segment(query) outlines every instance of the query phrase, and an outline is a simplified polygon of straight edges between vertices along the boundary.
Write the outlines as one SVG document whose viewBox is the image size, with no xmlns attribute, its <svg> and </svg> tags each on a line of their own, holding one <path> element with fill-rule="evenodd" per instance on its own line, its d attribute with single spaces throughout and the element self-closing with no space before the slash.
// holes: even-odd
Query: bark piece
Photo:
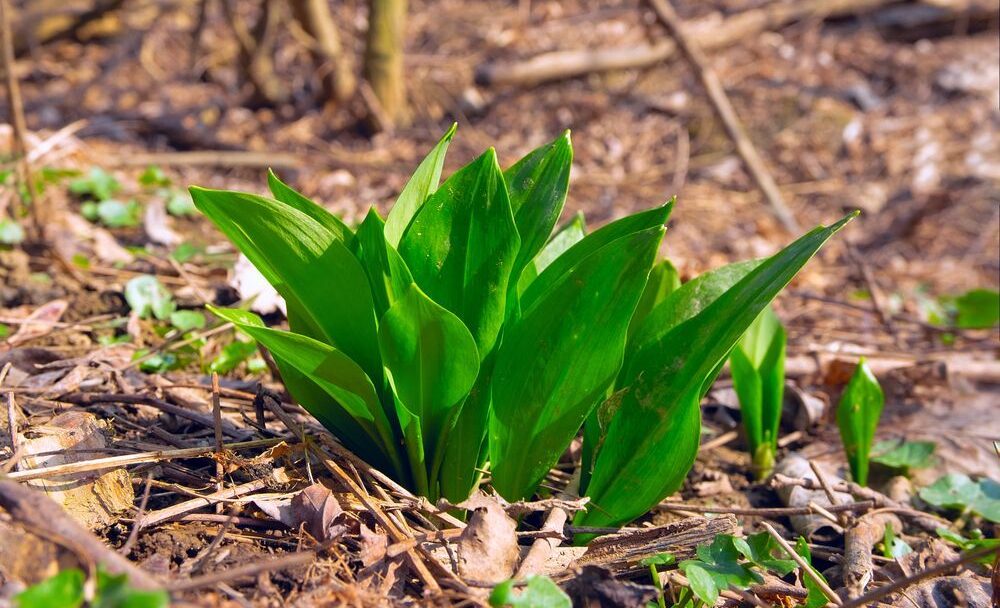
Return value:
<svg viewBox="0 0 1000 608">
<path fill-rule="evenodd" d="M 98 529 L 114 523 L 120 515 L 131 508 L 135 498 L 129 475 L 123 468 L 108 470 L 102 474 L 86 473 L 70 474 L 35 480 L 29 484 L 42 490 L 79 523 L 91 529 Z M 99 457 L 107 446 L 105 436 L 108 426 L 90 413 L 71 411 L 56 416 L 48 424 L 27 429 L 19 438 L 24 456 L 19 466 L 22 470 L 64 464 Z"/>
</svg>

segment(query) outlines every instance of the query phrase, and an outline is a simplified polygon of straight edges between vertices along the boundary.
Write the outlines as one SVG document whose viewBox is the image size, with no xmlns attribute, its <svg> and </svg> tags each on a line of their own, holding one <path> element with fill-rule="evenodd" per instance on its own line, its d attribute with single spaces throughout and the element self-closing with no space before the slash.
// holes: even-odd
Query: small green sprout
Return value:
<svg viewBox="0 0 1000 608">
<path fill-rule="evenodd" d="M 884 397 L 881 387 L 865 361 L 861 358 L 853 375 L 849 382 L 839 403 L 836 415 L 843 445 L 854 481 L 861 485 L 867 485 L 869 468 L 869 459 L 876 429 L 883 409 Z"/>
<path fill-rule="evenodd" d="M 515 583 L 513 579 L 503 582 L 494 587 L 489 597 L 489 604 L 496 608 L 571 608 L 572 604 L 570 598 L 548 576 L 532 575 L 525 579 L 525 585 L 519 590 L 515 590 Z"/>
</svg>

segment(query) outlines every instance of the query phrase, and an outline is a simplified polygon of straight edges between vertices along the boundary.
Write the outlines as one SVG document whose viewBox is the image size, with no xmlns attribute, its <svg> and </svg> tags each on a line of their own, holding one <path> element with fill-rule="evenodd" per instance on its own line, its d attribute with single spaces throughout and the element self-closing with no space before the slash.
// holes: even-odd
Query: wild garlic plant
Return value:
<svg viewBox="0 0 1000 608">
<path fill-rule="evenodd" d="M 486 469 L 493 488 L 509 501 L 531 497 L 582 427 L 586 427 L 583 494 L 593 507 L 575 517 L 577 525 L 616 526 L 634 519 L 679 487 L 694 460 L 700 438 L 700 401 L 744 331 L 816 251 L 852 217 L 812 230 L 766 261 L 730 265 L 681 285 L 656 255 L 674 202 L 624 217 L 588 234 L 578 216 L 553 235 L 566 199 L 573 153 L 568 132 L 503 170 L 491 148 L 438 185 L 453 126 L 417 168 L 384 220 L 375 208 L 354 228 L 269 174 L 270 197 L 192 187 L 194 203 L 250 260 L 286 299 L 290 332 L 268 327 L 254 314 L 239 309 L 212 309 L 270 350 L 290 395 L 348 447 L 417 493 L 461 501 L 478 486 Z"/>
</svg>

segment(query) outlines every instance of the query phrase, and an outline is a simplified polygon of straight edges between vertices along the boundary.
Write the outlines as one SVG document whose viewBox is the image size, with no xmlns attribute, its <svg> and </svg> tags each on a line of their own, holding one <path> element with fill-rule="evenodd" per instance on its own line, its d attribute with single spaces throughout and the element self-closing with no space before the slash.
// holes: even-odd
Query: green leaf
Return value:
<svg viewBox="0 0 1000 608">
<path fill-rule="evenodd" d="M 883 556 L 889 559 L 898 559 L 905 555 L 913 552 L 912 548 L 903 540 L 897 537 L 890 523 L 886 523 L 885 526 L 882 544 L 882 550 Z"/>
<path fill-rule="evenodd" d="M 160 167 L 156 165 L 148 165 L 139 178 L 139 182 L 142 186 L 149 187 L 169 186 L 171 182 L 170 178 L 166 176 Z"/>
<path fill-rule="evenodd" d="M 138 226 L 141 220 L 141 207 L 136 201 L 132 200 L 125 202 L 115 199 L 105 199 L 95 204 L 91 203 L 84 205 L 81 209 L 85 218 L 92 221 L 98 221 L 108 227 L 113 228 L 124 228 Z"/>
<path fill-rule="evenodd" d="M 978 482 L 974 481 L 966 475 L 961 473 L 949 473 L 937 480 L 931 485 L 921 489 L 919 493 L 920 498 L 929 504 L 944 509 L 953 509 L 972 512 L 979 515 L 992 522 L 1000 522 L 1000 483 L 984 477 Z"/>
<path fill-rule="evenodd" d="M 129 585 L 127 574 L 113 575 L 106 572 L 103 568 L 99 568 L 97 575 L 97 587 L 94 599 L 91 603 L 91 608 L 168 608 L 170 596 L 163 590 L 148 591 L 135 589 Z"/>
<path fill-rule="evenodd" d="M 719 591 L 732 587 L 746 590 L 752 584 L 763 582 L 763 578 L 746 565 L 739 562 L 740 552 L 737 546 L 738 539 L 730 535 L 721 534 L 716 536 L 710 544 L 699 545 L 696 550 L 698 559 L 681 561 L 679 568 L 688 577 L 694 594 L 711 606 L 718 597 Z"/>
<path fill-rule="evenodd" d="M 676 562 L 675 556 L 669 553 L 658 553 L 652 556 L 640 560 L 640 564 L 644 566 L 660 566 L 671 565 Z"/>
<path fill-rule="evenodd" d="M 344 222 L 324 208 L 298 192 L 280 180 L 270 168 L 267 176 L 269 188 L 275 199 L 307 215 L 329 231 L 331 235 L 349 245 L 353 237 L 351 230 Z"/>
<path fill-rule="evenodd" d="M 457 129 L 457 123 L 454 123 L 420 164 L 400 193 L 387 217 L 385 231 L 386 240 L 394 247 L 401 247 L 402 238 L 413 220 L 427 200 L 437 190 L 448 146 Z"/>
<path fill-rule="evenodd" d="M 329 228 L 291 205 L 249 194 L 191 188 L 192 197 L 199 209 L 227 235 L 286 300 L 290 318 L 294 315 L 301 322 L 292 329 L 307 328 L 318 333 L 309 336 L 328 343 L 359 364 L 375 382 L 381 383 L 381 364 L 377 347 L 374 306 L 367 276 L 360 263 L 347 247 Z"/>
<path fill-rule="evenodd" d="M 338 349 L 303 335 L 266 328 L 257 316 L 247 311 L 209 307 L 212 313 L 227 321 L 231 322 L 270 351 L 291 394 L 302 406 L 362 457 L 368 458 L 375 454 L 379 462 L 391 461 L 397 475 L 402 475 L 402 469 L 396 456 L 396 438 L 370 378 L 359 365 Z M 301 382 L 303 376 L 309 383 Z"/>
<path fill-rule="evenodd" d="M 816 228 L 761 264 L 695 315 L 674 327 L 660 340 L 657 348 L 636 359 L 626 384 L 612 398 L 619 402 L 605 439 L 597 455 L 593 473 L 587 492 L 593 506 L 575 517 L 577 525 L 599 526 L 618 525 L 633 519 L 679 488 L 697 453 L 700 431 L 700 399 L 734 345 L 764 308 L 826 241 L 857 214 L 851 214 L 832 226 Z M 684 290 L 683 286 L 659 306 L 664 306 Z"/>
<path fill-rule="evenodd" d="M 936 448 L 936 443 L 929 441 L 914 441 L 890 440 L 877 442 L 872 449 L 870 460 L 890 468 L 906 471 L 913 469 L 930 467 L 934 461 L 933 454 Z"/>
<path fill-rule="evenodd" d="M 121 184 L 111 175 L 102 169 L 97 167 L 92 167 L 87 175 L 73 180 L 69 185 L 70 192 L 79 196 L 88 195 L 96 200 L 101 201 L 109 199 L 117 192 L 121 189 Z"/>
<path fill-rule="evenodd" d="M 974 289 L 958 297 L 955 301 L 957 311 L 956 320 L 957 327 L 965 329 L 984 329 L 991 328 L 1000 323 L 1000 292 L 989 289 Z"/>
<path fill-rule="evenodd" d="M 186 191 L 180 190 L 171 190 L 166 193 L 166 211 L 170 214 L 177 217 L 191 217 L 197 215 L 197 210 L 190 196 Z"/>
<path fill-rule="evenodd" d="M 774 572 L 779 576 L 784 576 L 796 569 L 797 565 L 794 560 L 776 558 L 774 554 L 784 552 L 776 541 L 767 531 L 749 536 L 745 539 L 741 538 L 734 538 L 733 542 L 738 551 L 748 560 L 755 565 L 763 569 Z"/>
<path fill-rule="evenodd" d="M 522 294 L 530 283 L 547 267 L 557 258 L 574 245 L 583 239 L 586 235 L 584 218 L 582 213 L 577 213 L 567 224 L 557 231 L 545 246 L 523 270 L 518 282 L 518 290 Z"/>
<path fill-rule="evenodd" d="M 1000 539 L 994 538 L 984 538 L 982 533 L 979 529 L 972 530 L 970 534 L 971 538 L 967 538 L 958 533 L 943 527 L 936 530 L 939 537 L 957 546 L 963 551 L 972 551 L 988 547 L 1000 549 Z M 992 565 L 996 560 L 997 554 L 993 553 L 977 560 L 977 562 L 986 565 Z"/>
<path fill-rule="evenodd" d="M 143 275 L 129 280 L 124 289 L 124 296 L 131 309 L 141 318 L 148 318 L 152 316 L 160 320 L 167 320 L 176 308 L 172 295 L 158 280 L 154 275 Z"/>
<path fill-rule="evenodd" d="M 842 441 L 854 481 L 862 485 L 867 485 L 869 465 L 869 456 L 884 403 L 884 396 L 876 378 L 863 358 L 861 358 L 853 375 L 846 388 L 838 406 L 836 415 Z"/>
<path fill-rule="evenodd" d="M 515 591 L 515 581 L 512 579 L 499 584 L 492 591 L 489 597 L 489 604 L 496 608 L 508 607 L 513 608 L 571 608 L 572 604 L 570 599 L 548 576 L 532 575 L 525 579 L 526 585 L 519 591 Z"/>
<path fill-rule="evenodd" d="M 83 605 L 84 599 L 84 587 L 85 577 L 83 572 L 76 568 L 64 570 L 53 576 L 28 588 L 14 596 L 14 604 L 20 608 L 75 608 Z"/>
<path fill-rule="evenodd" d="M 526 499 L 563 453 L 601 397 L 612 384 L 620 366 L 629 321 L 640 296 L 664 230 L 662 223 L 621 237 L 581 259 L 576 266 L 553 277 L 547 269 L 534 283 L 546 287 L 536 298 L 526 299 L 521 317 L 506 329 L 498 354 L 493 381 L 493 415 L 490 421 L 490 456 L 493 486 L 508 500 Z M 597 232 L 574 247 L 588 248 L 587 239 L 599 236 Z"/>
<path fill-rule="evenodd" d="M 824 608 L 827 604 L 829 600 L 818 583 L 810 576 L 804 572 L 799 572 L 799 579 L 803 586 L 809 591 L 805 603 L 804 608 Z M 811 553 L 807 542 L 804 537 L 800 536 L 797 541 L 795 547 L 796 552 L 804 559 L 810 572 L 825 583 L 827 582 L 824 576 L 817 570 L 812 565 Z"/>
<path fill-rule="evenodd" d="M 655 306 L 663 301 L 681 286 L 679 274 L 673 264 L 667 259 L 663 259 L 654 265 L 650 272 L 647 284 L 631 321 L 629 331 L 630 337 L 646 318 Z"/>
<path fill-rule="evenodd" d="M 0 244 L 7 245 L 16 245 L 24 241 L 25 235 L 24 230 L 20 224 L 9 218 L 0 219 Z"/>
<path fill-rule="evenodd" d="M 519 246 L 519 240 L 503 178 L 494 153 L 491 149 L 455 173 L 432 195 L 416 214 L 399 245 L 399 252 L 410 269 L 415 281 L 428 296 L 458 316 L 465 324 L 475 339 L 481 355 L 485 355 L 492 348 L 504 319 L 507 286 Z"/>
<path fill-rule="evenodd" d="M 784 367 L 786 340 L 784 328 L 769 305 L 750 326 L 730 355 L 730 363 L 734 388 L 739 398 L 741 413 L 748 440 L 757 479 L 762 479 L 771 474 L 777 449 L 777 436 L 780 424 L 784 386 Z"/>
<path fill-rule="evenodd" d="M 170 324 L 180 331 L 185 332 L 192 330 L 204 328 L 206 322 L 203 314 L 197 311 L 191 310 L 179 310 L 170 314 L 169 318 Z"/>
<path fill-rule="evenodd" d="M 512 274 L 516 281 L 521 272 L 545 245 L 561 213 L 566 198 L 573 155 L 569 131 L 565 131 L 559 138 L 531 152 L 508 169 L 503 174 L 509 193 L 510 203 L 521 244 Z"/>
<path fill-rule="evenodd" d="M 357 240 L 359 244 L 358 258 L 364 267 L 368 277 L 377 317 L 381 317 L 395 302 L 406 296 L 413 281 L 410 271 L 398 253 L 384 238 L 384 224 L 373 206 L 357 231 Z"/>
<path fill-rule="evenodd" d="M 427 461 L 414 461 L 411 451 L 411 468 L 421 467 L 423 476 L 433 478 L 442 455 L 444 442 L 464 399 L 471 389 L 479 371 L 479 356 L 471 334 L 457 317 L 428 298 L 415 284 L 411 284 L 407 294 L 394 303 L 381 320 L 379 330 L 379 344 L 387 376 L 396 398 L 395 404 L 405 436 L 410 424 L 419 424 L 422 441 L 422 453 Z M 420 488 L 424 495 L 436 498 L 436 488 Z"/>
<path fill-rule="evenodd" d="M 251 342 L 245 342 L 238 340 L 234 340 L 224 346 L 220 352 L 211 362 L 209 366 L 209 371 L 224 375 L 230 373 L 249 358 L 258 352 L 255 344 Z"/>
</svg>

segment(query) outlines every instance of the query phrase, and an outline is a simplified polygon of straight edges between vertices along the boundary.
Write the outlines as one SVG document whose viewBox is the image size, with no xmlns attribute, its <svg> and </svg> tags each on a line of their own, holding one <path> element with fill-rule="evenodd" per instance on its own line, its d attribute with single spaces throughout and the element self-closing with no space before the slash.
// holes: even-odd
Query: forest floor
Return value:
<svg viewBox="0 0 1000 608">
<path fill-rule="evenodd" d="M 485 590 L 451 569 L 460 526 L 350 456 L 283 394 L 254 347 L 203 312 L 205 303 L 231 304 L 241 299 L 235 249 L 191 210 L 186 185 L 264 192 L 269 165 L 287 182 L 349 220 L 359 220 L 372 202 L 385 210 L 420 159 L 454 120 L 459 123 L 445 175 L 494 145 L 504 166 L 569 128 L 576 150 L 567 209 L 598 225 L 677 195 L 663 250 L 686 278 L 725 263 L 772 254 L 793 238 L 773 217 L 740 162 L 689 67 L 678 57 L 641 69 L 612 71 L 527 86 L 475 85 L 475 71 L 485 64 L 523 60 L 544 52 L 653 45 L 669 36 L 643 4 L 635 2 L 411 2 L 406 62 L 412 126 L 372 135 L 360 125 L 357 108 L 317 104 L 318 85 L 292 32 L 279 32 L 274 72 L 292 96 L 277 108 L 253 103 L 233 66 L 237 50 L 213 2 L 197 54 L 190 35 L 198 22 L 189 2 L 128 10 L 86 32 L 33 49 L 19 63 L 33 163 L 49 213 L 49 249 L 0 248 L 0 367 L 11 364 L 0 385 L 13 398 L 0 409 L 0 457 L 9 478 L 44 487 L 71 516 L 144 571 L 167 582 L 178 605 L 483 604 Z M 739 410 L 725 373 L 703 405 L 705 444 L 682 491 L 633 526 L 662 527 L 666 546 L 626 534 L 586 554 L 572 547 L 551 548 L 543 572 L 560 581 L 580 605 L 631 605 L 649 600 L 650 573 L 637 562 L 666 548 L 682 559 L 717 532 L 753 534 L 772 524 L 786 538 L 809 536 L 817 565 L 838 588 L 855 565 L 844 537 L 894 510 L 910 555 L 887 559 L 869 543 L 871 590 L 956 558 L 959 547 L 940 538 L 937 527 L 998 538 L 997 520 L 928 506 L 917 493 L 947 473 L 1000 481 L 1000 332 L 955 329 L 951 306 L 961 293 L 1000 287 L 1000 52 L 996 17 L 911 24 L 884 12 L 805 20 L 710 52 L 711 62 L 802 227 L 825 224 L 858 207 L 863 214 L 811 262 L 775 304 L 788 332 L 788 409 L 780 444 L 793 478 L 816 478 L 805 462 L 846 480 L 833 409 L 859 355 L 868 358 L 887 395 L 878 440 L 931 441 L 935 456 L 905 477 L 878 469 L 870 493 L 842 485 L 857 518 L 822 519 L 807 502 L 830 504 L 822 490 L 789 502 L 790 481 L 754 482 L 739 426 Z M 81 559 L 0 511 L 0 594 L 4 597 Z M 971 565 L 880 600 L 896 606 L 989 605 L 989 569 Z M 138 317 L 127 304 L 125 286 L 145 274 L 157 277 L 178 309 L 199 314 L 171 324 Z M 804 600 L 801 578 L 768 574 L 766 585 L 752 589 L 756 600 L 790 607 Z M 754 0 L 717 0 L 681 6 L 683 18 L 705 23 L 760 6 Z M 337 3 L 346 49 L 357 59 L 363 46 L 364 2 Z M 553 503 L 524 504 L 518 535 L 527 551 Z M 16 188 L 2 188 L 0 208 L 16 204 Z M 719 601 L 734 605 L 755 601 L 731 592 Z M 662 579 L 673 590 L 684 586 L 673 570 Z M 563 486 L 567 474 L 555 469 L 549 482 Z M 310 484 L 325 479 L 332 495 Z M 223 378 L 213 390 L 210 371 Z"/>
</svg>

